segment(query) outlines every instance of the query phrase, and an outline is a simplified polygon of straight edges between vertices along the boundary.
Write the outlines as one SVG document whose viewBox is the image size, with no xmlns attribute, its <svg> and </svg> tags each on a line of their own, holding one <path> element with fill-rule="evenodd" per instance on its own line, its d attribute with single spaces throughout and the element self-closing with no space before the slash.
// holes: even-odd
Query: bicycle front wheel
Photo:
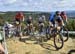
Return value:
<svg viewBox="0 0 75 54">
<path fill-rule="evenodd" d="M 61 34 L 56 34 L 54 37 L 54 43 L 55 47 L 57 50 L 62 48 L 64 44 L 63 38 Z"/>
</svg>

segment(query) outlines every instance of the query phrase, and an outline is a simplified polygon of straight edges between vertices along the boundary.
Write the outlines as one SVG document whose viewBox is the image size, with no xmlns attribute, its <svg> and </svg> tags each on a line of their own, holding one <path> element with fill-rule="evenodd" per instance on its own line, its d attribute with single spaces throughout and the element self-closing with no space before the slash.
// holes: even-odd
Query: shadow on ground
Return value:
<svg viewBox="0 0 75 54">
<path fill-rule="evenodd" d="M 75 54 L 75 49 L 73 49 L 69 51 L 68 54 L 70 54 L 74 53 Z"/>
<path fill-rule="evenodd" d="M 52 45 L 47 43 L 44 43 L 40 44 L 40 46 L 48 50 L 54 51 L 58 51 L 54 48 L 56 47 Z"/>
</svg>

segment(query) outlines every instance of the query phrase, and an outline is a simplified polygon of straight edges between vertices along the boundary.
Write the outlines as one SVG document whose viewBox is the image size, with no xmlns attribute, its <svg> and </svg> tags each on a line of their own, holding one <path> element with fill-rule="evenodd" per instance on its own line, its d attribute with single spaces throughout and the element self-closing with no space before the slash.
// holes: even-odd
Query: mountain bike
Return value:
<svg viewBox="0 0 75 54">
<path fill-rule="evenodd" d="M 64 42 L 68 41 L 69 37 L 69 33 L 67 28 L 68 27 L 64 26 L 62 28 L 62 33 Z"/>
<path fill-rule="evenodd" d="M 61 32 L 62 31 L 60 31 L 56 28 L 53 27 L 53 30 L 48 30 L 50 29 L 49 25 L 46 29 L 46 37 L 48 41 L 52 36 L 54 40 L 54 45 L 57 50 L 62 48 L 64 44 L 63 36 Z M 49 37 L 49 38 L 48 39 L 48 37 Z"/>
</svg>

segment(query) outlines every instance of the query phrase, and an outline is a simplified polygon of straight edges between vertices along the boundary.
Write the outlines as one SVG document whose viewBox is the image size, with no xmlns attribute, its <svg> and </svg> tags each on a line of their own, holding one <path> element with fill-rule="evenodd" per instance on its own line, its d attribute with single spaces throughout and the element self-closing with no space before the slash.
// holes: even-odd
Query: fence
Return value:
<svg viewBox="0 0 75 54">
<path fill-rule="evenodd" d="M 75 34 L 75 31 L 68 31 L 69 34 Z M 65 30 L 64 33 L 67 33 Z"/>
<path fill-rule="evenodd" d="M 4 44 L 5 54 L 8 54 L 7 46 L 5 36 L 5 32 L 3 27 L 3 32 L 2 30 L 4 39 Z"/>
</svg>

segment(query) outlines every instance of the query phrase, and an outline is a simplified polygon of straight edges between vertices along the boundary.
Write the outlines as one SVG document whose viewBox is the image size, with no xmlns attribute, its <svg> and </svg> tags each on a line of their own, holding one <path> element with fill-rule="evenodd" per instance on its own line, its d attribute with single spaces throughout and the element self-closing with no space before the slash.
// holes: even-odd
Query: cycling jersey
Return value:
<svg viewBox="0 0 75 54">
<path fill-rule="evenodd" d="M 28 19 L 27 20 L 27 24 L 31 24 L 32 22 L 32 20 Z"/>
<path fill-rule="evenodd" d="M 23 14 L 24 13 L 17 13 L 15 17 L 15 24 L 20 24 L 21 23 L 21 19 L 22 21 L 24 17 Z"/>
<path fill-rule="evenodd" d="M 39 24 L 42 23 L 43 23 L 43 18 L 41 16 L 39 19 Z"/>
<path fill-rule="evenodd" d="M 66 20 L 67 16 L 65 15 L 61 15 L 62 19 Z"/>
<path fill-rule="evenodd" d="M 61 16 L 56 16 L 55 19 L 55 21 L 59 22 L 58 23 L 62 22 L 62 20 Z"/>
<path fill-rule="evenodd" d="M 23 21 L 24 15 L 23 17 L 23 13 L 17 13 L 15 17 L 15 20 L 19 22 L 19 24 L 22 19 Z"/>
<path fill-rule="evenodd" d="M 53 13 L 52 13 L 49 18 L 49 21 L 53 24 L 55 24 L 54 19 L 55 14 Z"/>
<path fill-rule="evenodd" d="M 61 15 L 62 18 L 64 23 L 68 22 L 67 21 L 67 16 L 65 15 Z"/>
</svg>

